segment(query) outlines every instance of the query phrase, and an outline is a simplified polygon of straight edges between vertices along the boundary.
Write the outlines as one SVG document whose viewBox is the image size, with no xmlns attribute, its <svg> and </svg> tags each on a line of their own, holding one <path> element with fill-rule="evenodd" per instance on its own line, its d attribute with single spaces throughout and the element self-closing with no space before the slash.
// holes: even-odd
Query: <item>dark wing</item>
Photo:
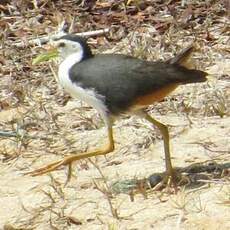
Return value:
<svg viewBox="0 0 230 230">
<path fill-rule="evenodd" d="M 140 96 L 146 95 L 150 93 L 158 90 L 170 84 L 184 84 L 202 81 L 204 81 L 204 72 L 195 70 L 189 70 L 182 66 L 160 62 L 150 62 L 123 55 L 106 54 L 102 55 L 95 55 L 94 57 L 74 65 L 70 70 L 71 80 L 75 83 L 80 85 L 81 87 L 94 89 L 100 95 L 104 96 L 106 105 L 112 113 L 118 113 L 121 111 L 125 110 Z"/>
</svg>

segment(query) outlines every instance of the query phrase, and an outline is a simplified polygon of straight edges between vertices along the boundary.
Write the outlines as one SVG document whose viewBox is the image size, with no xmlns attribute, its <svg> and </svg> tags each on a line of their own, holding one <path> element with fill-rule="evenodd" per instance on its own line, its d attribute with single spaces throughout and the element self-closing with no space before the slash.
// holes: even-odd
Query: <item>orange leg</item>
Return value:
<svg viewBox="0 0 230 230">
<path fill-rule="evenodd" d="M 172 184 L 175 186 L 177 179 L 178 176 L 173 168 L 171 160 L 170 148 L 169 139 L 169 134 L 167 126 L 161 123 L 150 116 L 150 115 L 143 111 L 141 114 L 142 118 L 143 117 L 159 129 L 162 135 L 164 143 L 165 160 L 166 168 L 166 176 L 164 180 L 164 182 Z"/>
<path fill-rule="evenodd" d="M 36 176 L 40 175 L 53 171 L 57 169 L 61 166 L 65 166 L 67 165 L 69 166 L 69 170 L 68 177 L 70 180 L 71 172 L 71 166 L 73 162 L 78 160 L 87 158 L 95 156 L 104 155 L 113 151 L 114 149 L 114 143 L 113 134 L 112 125 L 109 125 L 108 130 L 109 143 L 108 144 L 104 149 L 101 149 L 96 151 L 92 151 L 76 154 L 72 154 L 63 158 L 64 159 L 59 160 L 40 168 L 30 172 L 26 173 L 26 175 Z"/>
</svg>

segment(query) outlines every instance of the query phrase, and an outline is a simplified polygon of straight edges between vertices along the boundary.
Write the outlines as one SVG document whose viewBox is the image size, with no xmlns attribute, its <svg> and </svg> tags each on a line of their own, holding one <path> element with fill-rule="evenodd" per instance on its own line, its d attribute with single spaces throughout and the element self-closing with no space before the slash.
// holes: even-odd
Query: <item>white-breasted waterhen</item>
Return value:
<svg viewBox="0 0 230 230">
<path fill-rule="evenodd" d="M 77 98 L 87 103 L 99 112 L 107 128 L 108 134 L 108 143 L 105 147 L 95 151 L 86 152 L 67 156 L 60 160 L 28 173 L 33 176 L 39 175 L 53 171 L 62 166 L 68 165 L 70 171 L 72 162 L 89 157 L 108 154 L 114 150 L 114 144 L 112 124 L 113 118 L 123 113 L 134 113 L 139 115 L 157 127 L 163 136 L 166 168 L 166 177 L 175 180 L 175 174 L 171 162 L 168 127 L 151 117 L 144 109 L 148 106 L 154 103 L 159 102 L 166 96 L 180 85 L 206 81 L 206 73 L 202 71 L 188 68 L 184 66 L 194 47 L 190 46 L 173 58 L 165 62 L 151 62 L 120 54 L 103 54 L 93 55 L 89 46 L 84 38 L 73 35 L 64 35 L 53 43 L 57 48 L 59 55 L 62 60 L 58 70 L 59 81 L 62 86 L 72 97 Z"/>
</svg>

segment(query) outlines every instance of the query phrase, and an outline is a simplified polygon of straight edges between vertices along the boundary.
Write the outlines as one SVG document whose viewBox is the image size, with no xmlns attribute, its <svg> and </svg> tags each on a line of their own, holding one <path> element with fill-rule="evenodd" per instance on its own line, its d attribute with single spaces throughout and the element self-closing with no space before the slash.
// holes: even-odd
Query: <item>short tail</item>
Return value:
<svg viewBox="0 0 230 230">
<path fill-rule="evenodd" d="M 186 80 L 185 84 L 189 83 L 204 82 L 208 79 L 207 78 L 206 76 L 209 74 L 205 72 L 200 70 L 193 69 L 192 70 L 191 65 L 188 61 L 191 56 L 191 55 L 194 50 L 194 46 L 192 45 L 191 45 L 184 49 L 174 57 L 166 61 L 168 63 L 173 65 L 177 65 L 187 71 L 188 77 Z"/>
<path fill-rule="evenodd" d="M 194 50 L 194 46 L 192 45 L 189 46 L 184 49 L 174 57 L 168 60 L 167 62 L 170 64 L 177 64 L 187 67 L 186 64 L 191 55 Z"/>
</svg>

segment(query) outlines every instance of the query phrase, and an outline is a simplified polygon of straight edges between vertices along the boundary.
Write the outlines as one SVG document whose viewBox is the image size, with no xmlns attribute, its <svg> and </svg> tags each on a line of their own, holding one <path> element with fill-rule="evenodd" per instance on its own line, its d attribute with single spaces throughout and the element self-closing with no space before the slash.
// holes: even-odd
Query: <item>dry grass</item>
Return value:
<svg viewBox="0 0 230 230">
<path fill-rule="evenodd" d="M 21 37 L 26 41 L 51 31 L 56 31 L 64 18 L 68 23 L 74 21 L 74 10 L 83 14 L 75 4 L 71 12 L 70 1 L 61 9 L 57 7 L 56 11 L 52 14 L 45 13 L 35 6 L 41 2 L 47 11 L 51 6 L 45 1 L 17 1 L 22 5 L 17 16 L 17 8 L 10 7 L 11 13 L 8 13 L 7 5 L 1 5 L 4 11 L 1 21 L 3 30 L 0 43 L 0 129 L 11 133 L 10 137 L 3 134 L 0 138 L 0 229 L 137 229 L 230 229 L 229 206 L 230 199 L 229 168 L 225 169 L 220 177 L 215 178 L 215 172 L 211 172 L 211 177 L 201 186 L 188 189 L 181 188 L 178 194 L 167 194 L 147 189 L 141 186 L 131 192 L 115 194 L 111 186 L 115 181 L 144 179 L 155 172 L 162 172 L 164 168 L 162 141 L 158 131 L 154 129 L 147 123 L 134 117 L 127 117 L 116 122 L 114 127 L 116 146 L 115 152 L 104 157 L 76 162 L 72 179 L 65 187 L 66 169 L 61 169 L 48 175 L 37 177 L 24 176 L 23 173 L 60 158 L 69 153 L 94 149 L 104 144 L 106 140 L 103 125 L 97 113 L 85 104 L 72 99 L 59 88 L 47 63 L 36 67 L 31 65 L 31 59 L 43 50 L 39 46 L 20 48 L 11 45 Z M 160 33 L 150 22 L 135 24 L 137 18 L 128 15 L 127 32 L 125 37 L 124 23 L 114 34 L 123 38 L 118 42 L 110 42 L 102 38 L 89 40 L 95 48 L 94 52 L 119 52 L 151 60 L 164 60 L 174 55 L 178 50 L 196 40 L 197 52 L 193 54 L 194 66 L 210 73 L 210 79 L 208 83 L 180 87 L 171 97 L 167 98 L 161 103 L 150 106 L 149 112 L 169 126 L 172 139 L 173 162 L 176 166 L 184 167 L 196 163 L 208 161 L 220 164 L 229 163 L 230 103 L 230 87 L 229 48 L 228 15 L 220 14 L 225 8 L 224 1 L 215 1 L 200 25 L 195 19 L 185 23 L 178 20 L 176 24 L 172 21 L 164 33 Z M 75 24 L 83 30 L 92 30 L 94 25 L 87 22 L 83 28 L 82 17 Z M 163 23 L 168 17 L 163 10 L 158 15 Z M 187 10 L 177 4 L 177 13 L 180 15 Z M 68 13 L 64 16 L 64 9 L 69 9 Z M 131 1 L 130 5 L 139 3 L 137 1 Z M 119 7 L 122 13 L 125 5 Z M 56 70 L 56 65 L 52 63 L 53 69 Z M 86 17 L 94 17 L 90 14 Z M 185 16 L 181 19 L 186 20 Z"/>
</svg>

